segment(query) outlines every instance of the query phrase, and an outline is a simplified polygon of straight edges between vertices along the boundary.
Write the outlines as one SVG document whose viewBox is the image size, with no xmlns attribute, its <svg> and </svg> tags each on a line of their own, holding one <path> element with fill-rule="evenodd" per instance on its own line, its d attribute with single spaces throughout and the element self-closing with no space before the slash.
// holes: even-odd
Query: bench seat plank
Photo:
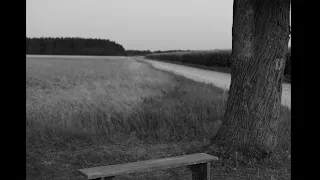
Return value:
<svg viewBox="0 0 320 180">
<path fill-rule="evenodd" d="M 129 163 L 106 166 L 82 169 L 78 170 L 89 179 L 93 179 L 106 177 L 113 176 L 130 173 L 137 172 L 142 172 L 156 170 L 171 168 L 190 165 L 195 164 L 205 163 L 214 160 L 218 160 L 218 158 L 214 156 L 206 154 L 207 153 L 198 153 L 196 154 L 186 155 L 174 157 L 165 158 L 161 159 L 156 159 Z"/>
</svg>

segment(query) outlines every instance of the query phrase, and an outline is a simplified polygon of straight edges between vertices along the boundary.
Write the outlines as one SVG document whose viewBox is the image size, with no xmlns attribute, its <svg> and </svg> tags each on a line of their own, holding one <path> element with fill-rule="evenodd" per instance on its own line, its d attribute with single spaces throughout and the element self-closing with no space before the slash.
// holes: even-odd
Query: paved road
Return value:
<svg viewBox="0 0 320 180">
<path fill-rule="evenodd" d="M 163 70 L 170 71 L 176 74 L 182 75 L 186 77 L 194 80 L 200 82 L 211 83 L 220 88 L 225 89 L 229 89 L 230 84 L 231 80 L 231 75 L 227 73 L 215 72 L 216 71 L 204 70 L 200 69 L 181 65 L 173 64 L 159 61 L 149 60 L 142 58 L 138 58 L 140 59 L 149 62 L 156 68 Z M 283 83 L 282 88 L 282 96 L 281 103 L 286 106 L 290 108 L 291 108 L 291 84 L 285 83 Z"/>
</svg>

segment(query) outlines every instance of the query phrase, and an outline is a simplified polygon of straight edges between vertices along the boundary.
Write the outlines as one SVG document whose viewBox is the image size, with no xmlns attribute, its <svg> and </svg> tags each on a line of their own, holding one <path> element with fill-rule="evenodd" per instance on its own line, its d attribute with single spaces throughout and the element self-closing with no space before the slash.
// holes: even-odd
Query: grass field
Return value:
<svg viewBox="0 0 320 180">
<path fill-rule="evenodd" d="M 154 69 L 150 65 L 127 58 L 118 57 L 106 58 L 80 59 L 42 58 L 26 58 L 26 77 L 26 131 L 26 169 L 27 179 L 85 179 L 76 171 L 81 168 L 174 156 L 198 152 L 200 147 L 208 143 L 209 139 L 214 135 L 217 128 L 217 123 L 223 114 L 225 102 L 227 97 L 226 93 L 216 87 L 192 81 L 180 76 Z M 282 107 L 279 145 L 273 156 L 269 159 L 251 164 L 246 164 L 239 160 L 237 167 L 234 159 L 224 158 L 212 164 L 211 174 L 214 179 L 291 179 L 291 161 L 288 157 L 291 151 L 291 119 L 290 110 Z M 190 179 L 190 172 L 185 168 L 175 168 L 175 169 L 145 173 L 137 173 L 119 177 L 118 179 Z M 207 153 L 221 157 L 221 150 L 212 146 Z"/>
</svg>

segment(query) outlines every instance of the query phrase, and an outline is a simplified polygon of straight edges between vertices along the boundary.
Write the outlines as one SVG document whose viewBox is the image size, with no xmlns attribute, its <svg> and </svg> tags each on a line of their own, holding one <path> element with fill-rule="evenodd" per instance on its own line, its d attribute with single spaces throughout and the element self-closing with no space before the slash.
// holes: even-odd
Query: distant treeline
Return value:
<svg viewBox="0 0 320 180">
<path fill-rule="evenodd" d="M 62 55 L 94 55 L 117 56 L 125 56 L 126 54 L 125 50 L 122 45 L 118 44 L 113 41 L 102 39 L 82 38 L 72 37 L 60 38 L 42 37 L 40 38 L 26 38 L 26 54 L 39 54 Z"/>
<path fill-rule="evenodd" d="M 149 50 L 126 50 L 127 57 L 128 56 L 144 56 L 148 54 L 149 54 L 153 53 Z"/>
<path fill-rule="evenodd" d="M 212 51 L 198 51 L 178 52 L 156 53 L 149 54 L 145 56 L 146 58 L 153 59 L 182 63 L 189 64 L 197 66 L 197 65 L 201 65 L 206 67 L 231 68 L 232 63 L 231 58 L 231 50 L 216 50 Z M 291 48 L 289 48 L 289 50 L 286 56 L 286 63 L 284 73 L 285 78 L 285 82 L 291 82 Z"/>
<path fill-rule="evenodd" d="M 191 50 L 171 50 L 163 51 L 157 50 L 159 51 L 153 51 L 153 52 L 149 50 L 126 50 L 127 55 L 130 56 L 143 56 L 154 53 L 162 53 L 177 52 L 188 52 Z"/>
<path fill-rule="evenodd" d="M 190 52 L 190 50 L 171 50 L 163 51 L 157 50 L 159 51 L 155 51 L 152 53 L 164 53 L 177 52 Z"/>
</svg>

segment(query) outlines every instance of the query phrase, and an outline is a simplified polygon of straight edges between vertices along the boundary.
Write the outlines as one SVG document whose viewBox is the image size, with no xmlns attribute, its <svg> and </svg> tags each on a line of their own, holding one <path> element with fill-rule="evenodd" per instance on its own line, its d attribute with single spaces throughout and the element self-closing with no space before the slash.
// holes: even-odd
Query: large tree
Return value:
<svg viewBox="0 0 320 180">
<path fill-rule="evenodd" d="M 226 147 L 228 150 L 239 151 L 260 157 L 273 151 L 277 144 L 277 132 L 279 121 L 282 89 L 282 85 L 285 63 L 285 58 L 288 48 L 288 43 L 290 34 L 289 21 L 290 0 L 234 0 L 233 9 L 232 48 L 232 62 L 231 82 L 227 104 L 221 126 L 213 140 L 214 143 Z"/>
</svg>

